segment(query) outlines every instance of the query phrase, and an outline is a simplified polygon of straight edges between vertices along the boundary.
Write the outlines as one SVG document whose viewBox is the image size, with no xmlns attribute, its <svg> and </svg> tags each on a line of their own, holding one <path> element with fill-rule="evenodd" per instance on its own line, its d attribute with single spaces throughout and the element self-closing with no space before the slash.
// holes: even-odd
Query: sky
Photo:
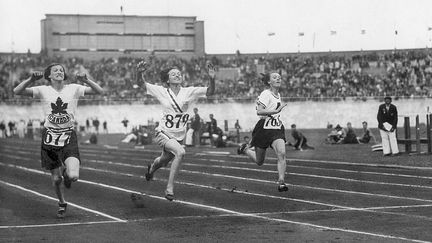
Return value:
<svg viewBox="0 0 432 243">
<path fill-rule="evenodd" d="M 160 16 L 196 16 L 198 20 L 204 21 L 205 37 L 205 51 L 209 54 L 234 53 L 237 49 L 242 53 L 270 53 L 366 50 L 417 48 L 432 47 L 432 0 L 0 0 L 0 52 L 26 52 L 29 48 L 32 53 L 40 52 L 41 42 L 40 20 L 45 18 L 45 14 L 120 14 L 121 5 L 125 15 Z"/>
</svg>

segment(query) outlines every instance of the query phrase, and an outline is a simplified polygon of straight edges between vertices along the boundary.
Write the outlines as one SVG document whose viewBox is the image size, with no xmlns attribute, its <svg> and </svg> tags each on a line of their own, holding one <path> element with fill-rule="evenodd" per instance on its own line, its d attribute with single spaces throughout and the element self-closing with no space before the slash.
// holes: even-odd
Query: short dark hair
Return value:
<svg viewBox="0 0 432 243">
<path fill-rule="evenodd" d="M 296 128 L 296 124 L 292 124 L 291 127 L 292 128 Z"/>
<path fill-rule="evenodd" d="M 68 76 L 67 76 L 65 67 L 62 64 L 58 63 L 53 63 L 51 64 L 45 68 L 44 73 L 44 79 L 45 79 L 51 82 L 51 78 L 49 78 L 49 77 L 51 73 L 51 69 L 53 66 L 57 66 L 58 65 L 62 67 L 64 72 L 64 80 L 67 80 L 68 78 Z"/>
<path fill-rule="evenodd" d="M 266 73 L 260 73 L 261 77 L 262 78 L 260 78 L 262 82 L 266 85 L 269 85 L 270 78 L 270 74 Z"/>
<path fill-rule="evenodd" d="M 169 67 L 165 69 L 160 72 L 160 78 L 162 82 L 167 83 L 168 83 L 169 77 L 169 72 L 174 69 L 177 69 L 177 67 Z"/>
</svg>

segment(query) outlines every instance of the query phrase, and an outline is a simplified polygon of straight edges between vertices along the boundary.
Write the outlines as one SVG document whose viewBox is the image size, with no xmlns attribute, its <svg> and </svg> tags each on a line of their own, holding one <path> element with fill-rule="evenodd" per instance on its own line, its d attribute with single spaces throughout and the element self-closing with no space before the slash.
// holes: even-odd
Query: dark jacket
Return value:
<svg viewBox="0 0 432 243">
<path fill-rule="evenodd" d="M 381 104 L 379 107 L 377 116 L 378 124 L 378 128 L 384 130 L 385 128 L 384 129 L 383 123 L 387 122 L 387 123 L 391 124 L 393 129 L 395 129 L 397 128 L 398 116 L 397 109 L 395 105 L 391 104 L 390 105 L 388 112 L 385 104 Z"/>
</svg>

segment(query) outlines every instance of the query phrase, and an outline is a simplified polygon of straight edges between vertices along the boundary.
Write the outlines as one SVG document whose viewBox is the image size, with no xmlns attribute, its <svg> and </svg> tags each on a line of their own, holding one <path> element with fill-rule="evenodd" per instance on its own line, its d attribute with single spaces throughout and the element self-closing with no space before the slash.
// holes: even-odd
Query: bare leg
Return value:
<svg viewBox="0 0 432 243">
<path fill-rule="evenodd" d="M 70 180 L 75 181 L 77 181 L 79 177 L 79 172 L 80 164 L 79 160 L 75 157 L 68 157 L 65 161 L 64 163 L 66 167 L 66 173 Z"/>
<path fill-rule="evenodd" d="M 255 151 L 250 150 L 252 149 L 246 148 L 245 153 L 249 158 L 259 166 L 263 165 L 265 158 L 266 153 L 266 149 L 255 147 Z"/>
<path fill-rule="evenodd" d="M 174 195 L 174 181 L 180 167 L 180 164 L 185 154 L 185 151 L 183 147 L 174 139 L 170 139 L 165 145 L 165 150 L 159 158 L 160 159 L 156 159 L 152 169 L 150 170 L 154 171 L 159 168 L 163 165 L 167 165 L 170 161 L 172 161 L 170 170 L 170 174 L 168 180 L 166 192 L 168 194 Z"/>
<path fill-rule="evenodd" d="M 275 151 L 277 156 L 278 162 L 277 166 L 279 177 L 278 181 L 280 182 L 284 182 L 286 169 L 286 154 L 285 143 L 283 139 L 277 139 L 272 143 L 272 147 Z"/>
<path fill-rule="evenodd" d="M 149 172 L 152 173 L 153 173 L 159 169 L 159 168 L 167 166 L 170 161 L 174 159 L 174 154 L 173 154 L 170 152 L 163 150 L 160 156 L 156 158 L 152 164 Z"/>
<path fill-rule="evenodd" d="M 63 194 L 61 187 L 62 177 L 61 173 L 60 168 L 55 168 L 57 169 L 53 169 L 49 172 L 51 172 L 51 177 L 55 192 L 58 198 L 60 203 L 65 203 L 64 197 Z"/>
</svg>

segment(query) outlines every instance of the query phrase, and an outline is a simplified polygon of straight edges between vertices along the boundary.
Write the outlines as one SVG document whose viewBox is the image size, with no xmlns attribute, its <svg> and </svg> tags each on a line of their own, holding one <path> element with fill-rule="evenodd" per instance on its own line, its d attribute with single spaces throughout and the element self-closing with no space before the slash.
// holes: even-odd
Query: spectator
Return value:
<svg viewBox="0 0 432 243">
<path fill-rule="evenodd" d="M 86 132 L 89 133 L 90 131 L 90 122 L 88 117 L 86 120 Z"/>
<path fill-rule="evenodd" d="M 371 131 L 368 127 L 368 123 L 365 121 L 363 121 L 362 124 L 363 130 L 363 134 L 362 136 L 357 138 L 359 142 L 360 143 L 364 144 L 365 143 L 369 143 L 371 138 L 373 138 L 375 145 L 377 142 L 377 141 L 375 137 Z"/>
<path fill-rule="evenodd" d="M 124 134 L 127 134 L 128 132 L 128 124 L 129 122 L 126 117 L 120 122 L 123 123 L 124 130 Z"/>
<path fill-rule="evenodd" d="M 395 105 L 391 104 L 392 98 L 388 96 L 384 98 L 385 103 L 380 105 L 378 111 L 377 118 L 378 122 L 378 126 L 382 140 L 383 154 L 384 156 L 395 155 L 399 154 L 398 146 L 396 138 L 396 131 L 398 119 L 397 109 Z"/>
<path fill-rule="evenodd" d="M 215 118 L 214 120 L 214 115 L 212 114 L 209 115 L 210 121 L 208 124 L 208 130 L 211 142 L 211 146 L 213 147 L 215 146 L 215 142 L 213 136 L 213 134 L 216 134 L 217 136 L 217 122 Z"/>
<path fill-rule="evenodd" d="M 0 138 L 5 138 L 6 136 L 6 126 L 3 120 L 0 122 Z"/>
<path fill-rule="evenodd" d="M 198 108 L 194 108 L 193 110 L 194 114 L 192 118 L 191 119 L 191 128 L 193 132 L 193 145 L 198 146 L 200 145 L 201 126 L 201 119 L 198 113 Z"/>
<path fill-rule="evenodd" d="M 340 143 L 345 144 L 357 144 L 360 142 L 357 139 L 357 137 L 353 128 L 351 122 L 348 122 L 347 124 L 347 128 L 345 130 L 345 137 L 344 135 L 343 139 L 339 140 Z"/>
<path fill-rule="evenodd" d="M 304 151 L 302 150 L 309 149 L 314 149 L 314 147 L 308 145 L 307 142 L 307 138 L 296 128 L 296 124 L 292 124 L 291 127 L 291 135 L 294 139 L 295 141 L 293 145 L 292 146 L 297 150 Z M 290 144 L 289 142 L 288 144 Z"/>
<path fill-rule="evenodd" d="M 100 123 L 97 117 L 93 120 L 93 125 L 95 129 L 96 134 L 99 134 L 99 127 Z"/>
<path fill-rule="evenodd" d="M 103 131 L 106 135 L 108 132 L 107 125 L 107 121 L 105 120 L 104 119 L 103 126 Z"/>
<path fill-rule="evenodd" d="M 331 144 L 339 143 L 343 138 L 345 136 L 344 131 L 340 125 L 338 123 L 333 130 L 328 134 L 326 141 Z"/>
</svg>

